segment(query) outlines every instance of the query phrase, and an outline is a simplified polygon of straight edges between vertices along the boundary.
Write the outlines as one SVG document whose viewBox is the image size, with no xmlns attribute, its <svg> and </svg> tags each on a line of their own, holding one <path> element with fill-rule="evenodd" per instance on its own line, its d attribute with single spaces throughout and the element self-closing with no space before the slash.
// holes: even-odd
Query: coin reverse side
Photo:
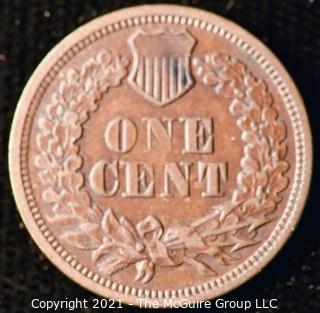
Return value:
<svg viewBox="0 0 320 313">
<path fill-rule="evenodd" d="M 260 42 L 240 27 L 211 13 L 185 7 L 166 5 L 154 5 L 129 8 L 97 18 L 74 32 L 55 47 L 37 68 L 21 96 L 13 123 L 10 144 L 10 173 L 15 197 L 20 213 L 29 232 L 41 249 L 58 268 L 79 284 L 104 297 L 119 299 L 127 303 L 139 304 L 138 298 L 146 298 L 164 304 L 164 299 L 209 299 L 223 294 L 243 283 L 263 268 L 279 250 L 293 230 L 301 214 L 309 185 L 311 166 L 310 131 L 303 103 L 290 77 L 272 53 Z"/>
</svg>

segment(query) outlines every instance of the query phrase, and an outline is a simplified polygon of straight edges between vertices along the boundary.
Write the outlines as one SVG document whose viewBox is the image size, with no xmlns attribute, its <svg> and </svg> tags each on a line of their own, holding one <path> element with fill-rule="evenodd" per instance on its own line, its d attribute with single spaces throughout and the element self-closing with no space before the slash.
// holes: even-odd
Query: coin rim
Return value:
<svg viewBox="0 0 320 313">
<path fill-rule="evenodd" d="M 197 294 L 175 298 L 178 300 L 184 298 L 192 300 L 201 300 L 213 298 L 229 291 L 244 283 L 262 269 L 278 252 L 291 235 L 299 220 L 304 207 L 311 181 L 312 161 L 312 148 L 310 127 L 304 105 L 300 95 L 291 78 L 273 53 L 261 42 L 255 37 L 236 24 L 212 13 L 194 8 L 176 5 L 144 5 L 119 10 L 99 17 L 79 28 L 66 37 L 51 50 L 36 69 L 27 84 L 19 101 L 15 114 L 10 135 L 9 148 L 9 166 L 11 183 L 19 212 L 31 236 L 45 255 L 67 276 L 84 287 L 104 297 L 119 299 L 124 302 L 138 305 L 138 297 L 115 290 L 103 286 L 79 272 L 61 257 L 44 236 L 36 222 L 28 204 L 22 180 L 20 151 L 23 127 L 27 116 L 29 107 L 41 83 L 57 60 L 61 58 L 80 40 L 109 25 L 137 17 L 156 15 L 168 15 L 173 17 L 177 15 L 195 19 L 216 25 L 230 32 L 251 46 L 263 56 L 279 74 L 291 95 L 301 123 L 301 127 L 304 131 L 304 147 L 305 156 L 302 181 L 303 185 L 295 205 L 296 209 L 291 212 L 291 218 L 287 222 L 274 245 L 254 264 L 249 268 L 244 270 L 244 273 L 223 285 L 209 290 L 202 291 Z M 164 298 L 154 297 L 144 297 L 159 301 L 162 306 L 166 294 L 164 290 Z M 295 184 L 296 169 L 292 184 Z M 241 263 L 242 264 L 251 257 L 251 255 Z M 276 225 L 267 240 L 271 237 Z M 289 121 L 292 125 L 291 115 Z"/>
</svg>

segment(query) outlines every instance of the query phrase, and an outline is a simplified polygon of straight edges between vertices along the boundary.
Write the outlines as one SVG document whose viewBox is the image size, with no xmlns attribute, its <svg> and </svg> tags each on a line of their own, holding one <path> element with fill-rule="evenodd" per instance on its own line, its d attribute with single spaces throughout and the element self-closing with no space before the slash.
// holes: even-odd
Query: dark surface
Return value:
<svg viewBox="0 0 320 313">
<path fill-rule="evenodd" d="M 0 0 L 0 165 L 0 287 L 0 312 L 33 312 L 30 303 L 33 298 L 57 300 L 80 298 L 92 299 L 96 296 L 73 283 L 52 265 L 40 252 L 23 226 L 11 193 L 7 164 L 7 149 L 9 132 L 16 104 L 24 86 L 37 65 L 50 49 L 64 37 L 79 26 L 97 16 L 126 6 L 146 3 L 145 1 L 103 0 L 98 1 L 54 0 Z M 315 157 L 314 171 L 315 175 L 307 205 L 299 226 L 287 244 L 270 264 L 258 275 L 249 282 L 224 297 L 227 300 L 265 298 L 278 298 L 279 312 L 320 313 L 320 248 L 319 239 L 320 217 L 317 196 L 319 165 L 319 123 L 318 106 L 320 106 L 320 0 L 285 0 L 225 0 L 205 1 L 195 0 L 169 1 L 165 2 L 189 5 L 215 12 L 238 23 L 262 40 L 279 58 L 292 76 L 304 98 L 313 129 Z M 160 3 L 165 1 L 149 1 L 149 3 Z M 262 310 L 259 312 L 274 312 L 271 310 Z M 237 310 L 224 310 L 231 313 Z"/>
</svg>

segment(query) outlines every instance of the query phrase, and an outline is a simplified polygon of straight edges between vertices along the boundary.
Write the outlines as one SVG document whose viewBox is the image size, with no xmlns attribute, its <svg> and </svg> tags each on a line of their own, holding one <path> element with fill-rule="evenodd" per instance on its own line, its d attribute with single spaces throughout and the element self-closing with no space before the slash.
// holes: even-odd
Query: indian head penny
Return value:
<svg viewBox="0 0 320 313">
<path fill-rule="evenodd" d="M 21 96 L 12 127 L 10 146 L 10 170 L 13 189 L 19 211 L 31 235 L 42 250 L 59 269 L 81 285 L 103 296 L 138 305 L 141 298 L 159 302 L 163 307 L 165 299 L 201 300 L 214 298 L 240 285 L 262 269 L 280 249 L 295 227 L 304 206 L 311 172 L 311 150 L 310 131 L 303 103 L 290 77 L 274 55 L 260 42 L 240 27 L 211 13 L 185 7 L 166 5 L 153 5 L 129 8 L 97 18 L 70 35 L 55 47 L 37 68 Z"/>
</svg>

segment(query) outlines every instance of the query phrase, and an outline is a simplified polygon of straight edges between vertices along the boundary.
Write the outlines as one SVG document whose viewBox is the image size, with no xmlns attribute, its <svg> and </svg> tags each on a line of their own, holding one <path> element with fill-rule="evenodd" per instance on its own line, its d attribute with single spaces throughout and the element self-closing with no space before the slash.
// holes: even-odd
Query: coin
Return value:
<svg viewBox="0 0 320 313">
<path fill-rule="evenodd" d="M 164 306 L 168 301 L 186 299 L 192 301 L 214 298 L 240 285 L 261 270 L 281 248 L 293 230 L 302 212 L 308 189 L 312 164 L 310 131 L 302 99 L 288 74 L 273 54 L 259 41 L 240 27 L 216 15 L 192 8 L 169 5 L 149 5 L 126 9 L 100 17 L 77 30 L 56 46 L 37 68 L 21 96 L 12 127 L 9 151 L 11 181 L 18 209 L 29 232 L 44 253 L 61 271 L 81 285 L 103 296 L 138 306 L 142 298 Z"/>
</svg>

